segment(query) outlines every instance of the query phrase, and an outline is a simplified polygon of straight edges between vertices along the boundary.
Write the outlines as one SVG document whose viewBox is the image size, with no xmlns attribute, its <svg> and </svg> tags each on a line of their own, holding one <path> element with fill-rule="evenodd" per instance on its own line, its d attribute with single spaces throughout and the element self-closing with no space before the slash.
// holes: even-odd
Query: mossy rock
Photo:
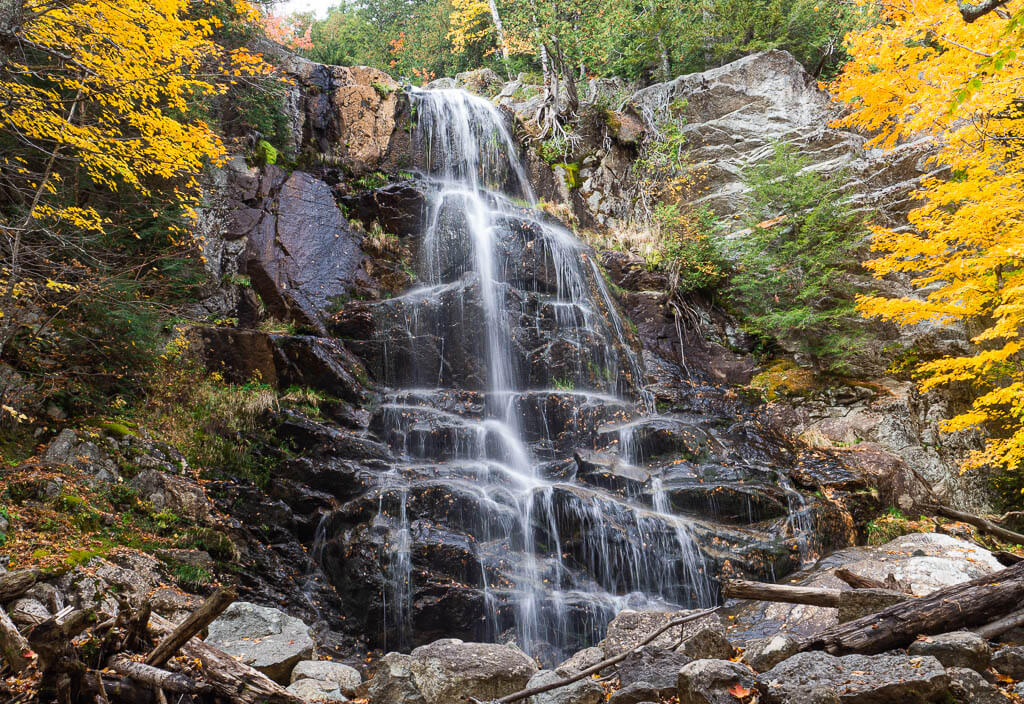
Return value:
<svg viewBox="0 0 1024 704">
<path fill-rule="evenodd" d="M 799 367 L 790 361 L 784 360 L 777 363 L 752 378 L 748 387 L 759 392 L 766 401 L 774 401 L 784 398 L 808 397 L 821 390 L 823 386 L 812 370 Z"/>
</svg>

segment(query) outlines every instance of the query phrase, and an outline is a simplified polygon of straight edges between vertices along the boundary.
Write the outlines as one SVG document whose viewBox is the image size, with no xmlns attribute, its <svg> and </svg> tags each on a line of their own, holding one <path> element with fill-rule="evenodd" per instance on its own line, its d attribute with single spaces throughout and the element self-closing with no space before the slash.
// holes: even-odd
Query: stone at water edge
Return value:
<svg viewBox="0 0 1024 704">
<path fill-rule="evenodd" d="M 991 659 L 991 666 L 998 672 L 1015 680 L 1024 680 L 1024 647 L 1020 646 L 1012 646 L 1008 647 L 1004 647 L 995 652 Z"/>
<path fill-rule="evenodd" d="M 608 626 L 605 638 L 597 646 L 610 656 L 636 647 L 646 638 L 669 622 L 694 613 L 698 610 L 687 610 L 672 612 L 644 611 L 627 611 L 620 611 Z M 648 644 L 655 647 L 669 648 L 678 643 L 682 635 L 690 636 L 707 627 L 723 630 L 721 619 L 715 612 L 706 616 L 670 629 Z"/>
<path fill-rule="evenodd" d="M 725 636 L 723 627 L 719 625 L 703 627 L 695 633 L 686 637 L 679 648 L 681 652 L 693 659 L 705 659 L 730 660 L 735 654 L 735 648 Z"/>
<path fill-rule="evenodd" d="M 991 649 L 986 639 L 970 631 L 959 631 L 933 636 L 928 636 L 920 638 L 910 645 L 907 650 L 908 654 L 919 656 L 932 655 L 946 668 L 969 668 L 978 672 L 984 672 L 988 667 L 991 657 Z"/>
<path fill-rule="evenodd" d="M 287 684 L 293 667 L 301 660 L 308 659 L 312 654 L 314 645 L 309 628 L 302 621 L 274 608 L 261 606 L 248 602 L 233 602 L 209 627 L 209 634 L 206 641 L 263 673 L 278 683 Z"/>
<path fill-rule="evenodd" d="M 595 647 L 589 647 L 577 652 L 556 667 L 555 670 L 567 676 L 576 674 L 593 666 L 606 659 L 606 654 L 601 648 Z"/>
<path fill-rule="evenodd" d="M 414 649 L 409 655 L 389 653 L 379 661 L 376 675 L 364 686 L 371 704 L 452 704 L 471 697 L 484 701 L 500 698 L 524 688 L 538 669 L 535 663 L 518 648 L 488 643 L 469 643 L 456 639 L 443 639 Z"/>
<path fill-rule="evenodd" d="M 655 699 L 673 696 L 677 687 L 678 671 L 694 659 L 686 654 L 656 647 L 646 646 L 630 654 L 615 666 L 621 684 L 624 688 L 634 684 L 642 684 L 655 693 Z"/>
<path fill-rule="evenodd" d="M 324 660 L 307 660 L 297 663 L 290 676 L 291 683 L 306 679 L 320 680 L 326 682 L 333 682 L 346 696 L 350 696 L 362 681 L 362 677 L 358 670 L 342 663 Z"/>
<path fill-rule="evenodd" d="M 532 696 L 527 700 L 526 704 L 598 704 L 604 701 L 604 690 L 597 682 L 589 678 L 584 678 L 579 681 Z M 543 670 L 532 676 L 525 687 L 529 688 L 551 684 L 561 680 L 565 677 L 556 671 Z"/>
<path fill-rule="evenodd" d="M 785 633 L 780 633 L 773 636 L 753 640 L 747 643 L 743 653 L 743 660 L 757 672 L 764 672 L 797 653 L 800 647 L 800 640 Z"/>
<path fill-rule="evenodd" d="M 679 704 L 735 704 L 742 699 L 737 694 L 742 691 L 753 691 L 755 687 L 754 675 L 749 668 L 741 664 L 723 660 L 703 659 L 694 661 L 684 666 L 679 670 L 677 684 Z"/>
<path fill-rule="evenodd" d="M 838 657 L 822 652 L 802 652 L 784 661 L 757 677 L 757 683 L 765 704 L 788 704 L 812 687 L 824 687 L 832 690 L 842 704 L 924 704 L 944 695 L 948 691 L 949 677 L 939 662 L 932 656 L 911 657 L 901 654 L 867 656 L 853 655 Z"/>
</svg>

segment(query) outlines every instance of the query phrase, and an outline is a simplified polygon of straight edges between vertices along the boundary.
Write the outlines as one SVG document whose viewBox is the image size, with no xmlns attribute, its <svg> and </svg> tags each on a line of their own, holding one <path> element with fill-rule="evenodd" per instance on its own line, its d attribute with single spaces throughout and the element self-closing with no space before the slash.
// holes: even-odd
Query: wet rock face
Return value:
<svg viewBox="0 0 1024 704">
<path fill-rule="evenodd" d="M 271 316 L 281 320 L 293 320 L 321 333 L 326 333 L 322 320 L 339 299 L 346 298 L 358 280 L 365 276 L 360 268 L 362 254 L 359 245 L 360 239 L 342 215 L 327 184 L 306 173 L 296 171 L 282 184 L 275 200 L 258 224 L 248 235 L 243 273 L 247 274 Z"/>
</svg>

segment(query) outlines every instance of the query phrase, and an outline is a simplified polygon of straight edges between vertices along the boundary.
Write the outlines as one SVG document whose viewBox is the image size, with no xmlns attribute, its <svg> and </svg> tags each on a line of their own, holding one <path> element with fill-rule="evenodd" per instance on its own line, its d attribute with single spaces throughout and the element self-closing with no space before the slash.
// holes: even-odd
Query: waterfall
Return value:
<svg viewBox="0 0 1024 704">
<path fill-rule="evenodd" d="M 421 232 L 415 237 L 417 286 L 401 295 L 366 305 L 375 322 L 369 355 L 376 380 L 387 389 L 370 422 L 370 433 L 390 446 L 397 460 L 381 470 L 366 470 L 367 496 L 341 509 L 328 561 L 359 566 L 370 545 L 380 565 L 373 584 L 379 584 L 380 646 L 405 648 L 451 634 L 483 640 L 512 640 L 547 663 L 602 638 L 608 621 L 622 608 L 667 610 L 711 606 L 718 597 L 711 575 L 726 561 L 771 571 L 787 549 L 774 522 L 762 532 L 703 522 L 680 512 L 705 481 L 749 464 L 712 436 L 700 419 L 656 415 L 636 341 L 620 316 L 592 251 L 539 208 L 504 115 L 488 101 L 459 90 L 412 90 L 410 96 L 417 122 L 413 134 L 418 177 L 426 192 Z M 776 502 L 769 497 L 755 519 L 773 521 Z M 728 552 L 729 543 L 744 545 L 745 554 Z M 702 503 L 716 510 L 717 496 Z"/>
</svg>

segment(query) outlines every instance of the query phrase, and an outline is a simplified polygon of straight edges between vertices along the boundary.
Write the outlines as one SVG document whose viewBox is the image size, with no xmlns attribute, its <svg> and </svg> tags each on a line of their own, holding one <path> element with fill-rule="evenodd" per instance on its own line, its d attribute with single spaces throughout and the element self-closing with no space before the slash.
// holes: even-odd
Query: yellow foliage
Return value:
<svg viewBox="0 0 1024 704">
<path fill-rule="evenodd" d="M 1024 460 L 1024 382 L 1020 337 L 1024 316 L 1024 282 L 1021 263 L 1024 258 L 1024 168 L 1019 99 L 1024 63 L 1017 53 L 1021 39 L 1006 12 L 990 13 L 969 24 L 963 20 L 953 0 L 914 0 L 882 5 L 883 21 L 873 28 L 847 35 L 848 50 L 853 57 L 831 89 L 853 109 L 840 123 L 870 131 L 875 135 L 868 145 L 891 148 L 911 140 L 930 139 L 938 151 L 932 163 L 943 175 L 925 179 L 918 194 L 921 204 L 910 215 L 911 231 L 897 231 L 875 228 L 873 246 L 878 256 L 866 265 L 879 277 L 894 273 L 907 274 L 921 291 L 921 298 L 860 297 L 861 313 L 907 325 L 927 321 L 944 324 L 963 323 L 976 333 L 972 353 L 919 364 L 924 390 L 953 382 L 971 382 L 979 391 L 971 409 L 946 422 L 947 432 L 981 426 L 993 434 L 984 451 L 973 454 L 966 466 L 997 464 L 1016 470 Z"/>
<path fill-rule="evenodd" d="M 490 35 L 495 30 L 491 23 L 489 6 L 487 0 L 452 0 L 452 11 L 449 18 L 451 28 L 448 37 L 452 43 L 453 50 L 457 53 L 464 53 L 468 46 L 475 44 Z"/>
</svg>

